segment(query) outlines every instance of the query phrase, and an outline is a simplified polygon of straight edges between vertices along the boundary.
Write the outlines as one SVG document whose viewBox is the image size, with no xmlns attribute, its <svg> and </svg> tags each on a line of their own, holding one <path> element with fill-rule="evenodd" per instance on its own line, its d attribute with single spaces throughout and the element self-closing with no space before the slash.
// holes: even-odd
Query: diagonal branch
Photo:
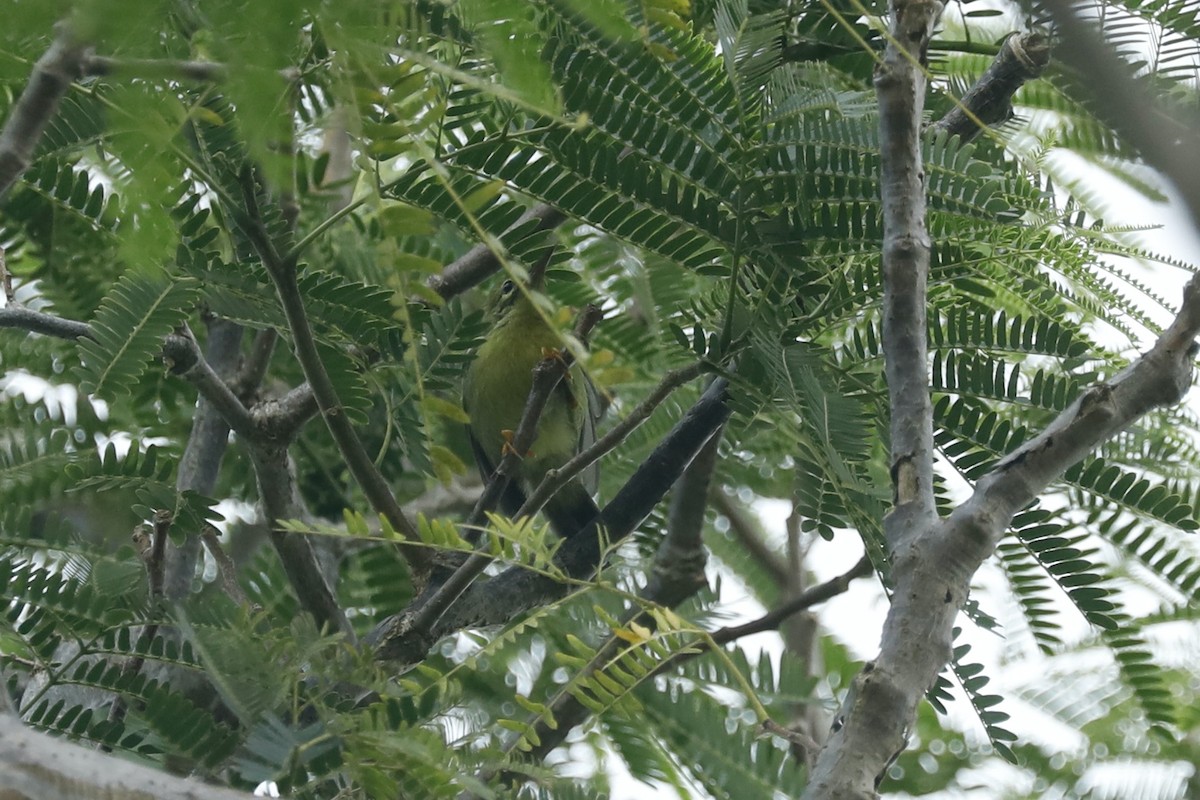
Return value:
<svg viewBox="0 0 1200 800">
<path fill-rule="evenodd" d="M 65 24 L 59 23 L 56 38 L 35 65 L 31 78 L 0 133 L 0 197 L 4 196 L 30 164 L 36 145 L 73 81 L 80 77 L 86 46 L 75 39 Z"/>
<path fill-rule="evenodd" d="M 650 417 L 653 412 L 674 390 L 696 378 L 703 372 L 704 366 L 700 361 L 667 372 L 656 387 L 624 417 L 589 447 L 577 454 L 561 467 L 548 473 L 527 499 L 517 516 L 535 513 L 551 497 L 577 475 L 618 446 L 638 427 Z"/>
<path fill-rule="evenodd" d="M 788 586 L 790 577 L 790 566 L 782 556 L 770 548 L 764 537 L 759 524 L 752 514 L 738 504 L 721 489 L 715 489 L 712 494 L 711 500 L 716 510 L 725 517 L 739 545 L 747 551 L 755 563 L 769 575 L 776 588 L 782 591 Z"/>
<path fill-rule="evenodd" d="M 1013 116 L 1012 97 L 1021 86 L 1028 81 L 1039 77 L 1050 61 L 1051 49 L 1049 42 L 1043 34 L 1035 31 L 1014 34 L 1005 39 L 999 51 L 984 73 L 954 107 L 930 127 L 934 131 L 945 131 L 949 136 L 959 135 L 964 142 L 974 139 L 987 126 L 1005 122 Z"/>
<path fill-rule="evenodd" d="M 450 299 L 483 281 L 499 268 L 499 260 L 492 247 L 486 244 L 479 244 L 444 268 L 440 273 L 429 280 L 428 285 L 445 299 Z M 529 234 L 554 228 L 566 220 L 566 214 L 549 205 L 541 203 L 521 216 L 510 230 L 522 227 L 531 222 L 535 223 Z"/>
</svg>

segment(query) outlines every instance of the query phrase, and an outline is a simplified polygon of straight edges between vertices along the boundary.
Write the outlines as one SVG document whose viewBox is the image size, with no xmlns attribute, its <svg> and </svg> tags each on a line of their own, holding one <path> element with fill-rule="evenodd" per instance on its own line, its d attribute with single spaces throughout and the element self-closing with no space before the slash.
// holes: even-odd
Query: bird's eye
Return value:
<svg viewBox="0 0 1200 800">
<path fill-rule="evenodd" d="M 501 294 L 506 296 L 512 293 L 515 288 L 515 283 L 511 280 L 506 280 L 502 285 L 501 290 Z"/>
</svg>

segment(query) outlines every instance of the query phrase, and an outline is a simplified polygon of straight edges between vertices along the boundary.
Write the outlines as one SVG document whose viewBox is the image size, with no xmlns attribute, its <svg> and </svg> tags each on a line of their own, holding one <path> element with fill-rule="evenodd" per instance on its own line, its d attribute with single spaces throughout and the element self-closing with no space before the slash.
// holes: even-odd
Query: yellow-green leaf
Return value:
<svg viewBox="0 0 1200 800">
<path fill-rule="evenodd" d="M 459 423 L 466 424 L 470 422 L 469 416 L 460 405 L 439 397 L 427 394 L 422 400 L 422 405 L 427 414 L 433 414 L 445 417 Z"/>
</svg>

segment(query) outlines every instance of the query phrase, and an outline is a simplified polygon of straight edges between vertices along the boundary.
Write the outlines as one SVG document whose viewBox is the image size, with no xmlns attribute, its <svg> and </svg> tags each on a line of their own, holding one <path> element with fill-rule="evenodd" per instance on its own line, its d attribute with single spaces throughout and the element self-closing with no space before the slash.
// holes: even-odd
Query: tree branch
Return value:
<svg viewBox="0 0 1200 800">
<path fill-rule="evenodd" d="M 211 404 L 216 407 L 233 430 L 249 440 L 259 436 L 256 422 L 230 388 L 203 357 L 193 336 L 171 334 L 163 340 L 162 359 L 171 371 L 192 383 Z M 90 327 L 85 323 L 62 318 L 20 306 L 7 306 L 0 309 L 0 328 L 11 328 L 71 340 L 91 336 Z"/>
<path fill-rule="evenodd" d="M 487 244 L 479 244 L 444 268 L 441 273 L 432 277 L 428 282 L 429 287 L 445 299 L 450 299 L 483 281 L 499 268 L 499 259 Z M 527 233 L 533 233 L 555 228 L 567 219 L 566 215 L 552 206 L 541 204 L 527 212 L 509 229 L 509 233 L 525 226 L 532 222 L 533 226 Z"/>
<path fill-rule="evenodd" d="M 251 800 L 252 795 L 173 776 L 161 770 L 96 752 L 64 740 L 26 728 L 19 720 L 6 714 L 0 714 L 0 774 L 4 774 L 4 795 L 17 798 L 77 798 L 81 800 L 118 797 L 129 800 Z"/>
<path fill-rule="evenodd" d="M 80 71 L 84 74 L 101 77 L 106 76 L 129 77 L 149 79 L 184 80 L 198 82 L 222 82 L 228 78 L 228 68 L 223 64 L 216 62 L 197 60 L 153 59 L 122 59 L 92 54 L 83 60 Z"/>
<path fill-rule="evenodd" d="M 161 613 L 164 591 L 166 561 L 165 557 L 169 531 L 174 519 L 172 510 L 160 509 L 154 515 L 150 541 L 143 552 L 148 577 L 149 605 L 155 614 Z M 128 659 L 121 669 L 121 676 L 124 681 L 139 673 L 145 662 L 144 652 L 148 651 L 151 643 L 158 634 L 160 624 L 156 621 L 142 627 L 135 650 L 137 654 Z M 125 697 L 117 693 L 109 710 L 108 722 L 119 723 L 124 719 L 127 709 Z M 135 532 L 135 541 L 140 535 L 142 526 L 138 526 L 139 530 Z"/>
<path fill-rule="evenodd" d="M 0 197 L 3 197 L 28 167 L 38 141 L 73 81 L 80 77 L 85 45 L 74 38 L 65 24 L 61 23 L 56 28 L 56 38 L 35 65 L 30 80 L 13 109 L 0 134 Z"/>
<path fill-rule="evenodd" d="M 576 455 L 560 468 L 549 471 L 543 480 L 529 496 L 519 512 L 519 515 L 528 515 L 536 512 L 560 489 L 585 469 L 621 444 L 632 432 L 650 417 L 652 413 L 674 390 L 696 378 L 703 372 L 704 366 L 700 361 L 689 365 L 668 371 L 657 386 L 621 420 L 589 447 Z"/>
<path fill-rule="evenodd" d="M 851 569 L 844 574 L 809 589 L 784 602 L 758 619 L 742 625 L 724 628 L 712 634 L 715 644 L 724 644 L 749 635 L 776 629 L 791 616 L 844 592 L 854 579 L 871 575 L 872 565 L 869 558 L 864 555 Z"/>
<path fill-rule="evenodd" d="M 673 608 L 678 606 L 708 584 L 706 576 L 707 551 L 702 538 L 710 487 L 718 462 L 718 455 L 723 425 L 710 438 L 685 471 L 672 491 L 668 513 L 666 535 L 658 548 L 644 596 L 657 604 Z"/>
<path fill-rule="evenodd" d="M 205 496 L 213 496 L 223 458 L 228 446 L 230 426 L 215 406 L 200 389 L 189 437 L 177 470 L 176 487 L 179 491 L 194 491 Z M 215 318 L 208 321 L 208 335 L 204 357 L 205 369 L 215 375 L 228 374 L 235 368 L 240 357 L 243 328 L 236 323 Z M 170 545 L 168 549 L 165 594 L 170 602 L 181 602 L 191 589 L 199 547 L 196 541 L 189 539 L 179 546 Z"/>
<path fill-rule="evenodd" d="M 205 399 L 216 409 L 228 426 L 240 436 L 248 440 L 253 441 L 261 436 L 255 419 L 227 383 L 203 357 L 199 357 L 199 349 L 189 329 L 187 338 L 191 340 L 196 357 L 191 366 L 178 374 L 193 384 Z M 241 339 L 241 329 L 238 325 L 237 337 Z"/>
<path fill-rule="evenodd" d="M 930 127 L 934 131 L 944 131 L 951 136 L 958 135 L 965 142 L 974 139 L 987 126 L 1004 122 L 1012 118 L 1012 97 L 1025 82 L 1039 77 L 1050 61 L 1051 49 L 1048 39 L 1038 31 L 1013 34 L 1004 40 L 999 52 L 984 73 L 954 107 Z"/>
<path fill-rule="evenodd" d="M 1179 315 L 1152 349 L 1115 377 L 1084 392 L 1046 430 L 1007 456 L 978 483 L 969 501 L 892 554 L 895 588 L 878 658 L 856 678 L 851 707 L 843 709 L 844 725 L 832 735 L 820 757 L 806 797 L 850 798 L 871 797 L 874 779 L 905 744 L 905 733 L 926 691 L 951 655 L 953 621 L 967 598 L 972 576 L 993 550 L 1013 517 L 1071 465 L 1155 407 L 1180 401 L 1191 384 L 1193 341 L 1200 329 L 1200 277 L 1189 281 Z"/>
<path fill-rule="evenodd" d="M 221 545 L 217 529 L 211 525 L 206 524 L 201 533 L 201 539 L 205 547 L 213 558 L 226 593 L 238 604 L 244 606 L 249 602 L 246 596 L 237 580 L 237 567 Z"/>
<path fill-rule="evenodd" d="M 86 323 L 65 319 L 17 305 L 9 305 L 0 309 L 0 328 L 11 328 L 69 340 L 90 336 L 90 328 Z"/>
<path fill-rule="evenodd" d="M 927 45 L 943 5 L 937 0 L 893 0 L 891 37 L 882 62 L 876 66 L 875 82 L 880 108 L 883 220 L 883 331 L 885 371 L 891 413 L 890 456 L 894 508 L 884 523 L 890 546 L 934 516 L 932 406 L 930 398 L 926 341 L 926 292 L 931 244 L 925 222 L 925 179 L 921 157 L 921 120 L 926 85 L 923 68 Z"/>
<path fill-rule="evenodd" d="M 721 489 L 715 489 L 712 493 L 712 502 L 718 512 L 728 520 L 731 529 L 738 542 L 746 549 L 757 564 L 767 573 L 778 588 L 782 591 L 790 584 L 789 565 L 763 541 L 758 524 L 746 510 L 735 504 L 734 500 Z"/>
<path fill-rule="evenodd" d="M 308 539 L 301 535 L 282 530 L 277 525 L 278 521 L 302 516 L 293 474 L 288 461 L 287 444 L 271 445 L 259 442 L 250 447 L 264 512 L 268 520 L 272 543 L 278 553 L 286 574 L 302 606 L 313 615 L 318 624 L 341 632 L 353 641 L 352 629 L 319 567 L 316 556 Z"/>
<path fill-rule="evenodd" d="M 275 442 L 291 441 L 305 423 L 320 412 L 316 398 L 307 382 L 290 390 L 283 396 L 262 401 L 255 405 L 251 412 L 264 436 Z"/>
<path fill-rule="evenodd" d="M 1193 277 L 1186 287 L 1180 312 L 1150 350 L 1116 376 L 1085 391 L 1040 434 L 1008 455 L 977 483 L 972 496 L 945 520 L 913 526 L 913 531 L 892 541 L 893 602 L 884 629 L 879 657 L 857 677 L 842 715 L 843 722 L 821 752 L 805 798 L 872 798 L 874 784 L 894 754 L 904 747 L 906 731 L 923 696 L 951 655 L 953 621 L 967 598 L 972 575 L 993 550 L 1014 515 L 1074 463 L 1155 407 L 1179 402 L 1191 385 L 1195 338 L 1200 331 L 1200 277 Z M 1106 90 L 1121 98 L 1129 83 L 1124 75 L 1115 79 L 1120 88 L 1100 79 Z M 1138 118 L 1137 109 L 1125 113 Z M 1149 135 L 1151 149 L 1158 146 Z"/>
<path fill-rule="evenodd" d="M 914 547 L 937 523 L 933 491 L 933 434 L 926 343 L 927 330 L 925 312 L 931 242 L 925 224 L 925 184 L 921 153 L 920 126 L 926 91 L 925 71 L 926 49 L 943 6 L 938 0 L 889 0 L 891 26 L 883 61 L 876 66 L 875 83 L 880 109 L 880 122 L 884 232 L 883 259 L 883 332 L 885 371 L 891 412 L 890 457 L 894 507 L 884 519 L 884 532 L 892 553 Z M 907 709 L 889 708 L 894 716 L 882 730 L 871 727 L 879 722 L 877 709 L 851 711 L 845 725 L 827 741 L 812 772 L 803 798 L 847 800 L 873 797 L 876 778 L 882 774 L 891 756 L 904 746 L 904 731 L 914 715 L 919 694 Z M 923 639 L 912 643 L 937 663 L 930 681 L 951 654 Z M 911 632 L 893 617 L 902 599 L 898 588 L 884 637 L 895 636 L 894 625 L 907 636 Z M 913 564 L 893 564 L 893 577 L 911 575 Z M 864 668 L 857 681 L 870 681 L 875 673 Z M 952 605 L 947 594 L 942 605 Z"/>
<path fill-rule="evenodd" d="M 230 380 L 231 388 L 241 401 L 249 406 L 251 402 L 251 395 L 257 390 L 265 376 L 278 339 L 278 333 L 273 327 L 256 332 L 248 354 L 237 374 Z"/>
<path fill-rule="evenodd" d="M 280 255 L 265 226 L 258 207 L 257 180 L 252 169 L 247 166 L 243 176 L 244 213 L 240 222 L 272 279 L 291 331 L 296 355 L 330 432 L 348 467 L 374 509 L 386 519 L 393 529 L 410 539 L 417 539 L 416 529 L 407 518 L 388 485 L 364 447 L 344 410 L 319 354 L 297 281 L 297 268 L 295 262 Z M 417 584 L 425 580 L 431 567 L 430 550 L 403 543 L 399 548 L 412 570 Z"/>
</svg>

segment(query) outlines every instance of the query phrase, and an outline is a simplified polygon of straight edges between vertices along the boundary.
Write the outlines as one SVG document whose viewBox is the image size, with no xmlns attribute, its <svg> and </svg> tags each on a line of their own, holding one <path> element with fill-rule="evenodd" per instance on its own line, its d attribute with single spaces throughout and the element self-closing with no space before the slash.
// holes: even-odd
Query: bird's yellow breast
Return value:
<svg viewBox="0 0 1200 800">
<path fill-rule="evenodd" d="M 464 390 L 464 402 L 471 419 L 472 431 L 494 465 L 499 462 L 504 441 L 502 430 L 515 431 L 519 424 L 532 384 L 532 371 L 547 350 L 562 346 L 559 336 L 549 328 L 527 299 L 519 298 L 513 307 L 493 329 L 478 350 L 467 375 Z M 573 455 L 578 445 L 583 413 L 577 402 L 571 402 L 572 386 L 560 386 L 551 395 L 539 421 L 538 434 L 522 467 L 522 474 L 531 479 L 563 463 Z"/>
</svg>

